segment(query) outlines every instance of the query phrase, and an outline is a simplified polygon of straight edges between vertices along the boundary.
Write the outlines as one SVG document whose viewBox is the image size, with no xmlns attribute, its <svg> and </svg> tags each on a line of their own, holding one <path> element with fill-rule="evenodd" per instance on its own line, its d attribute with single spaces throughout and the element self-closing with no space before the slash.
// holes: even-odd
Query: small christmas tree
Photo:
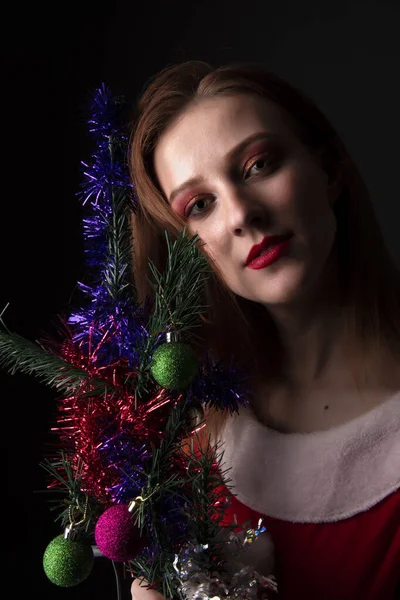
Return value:
<svg viewBox="0 0 400 600">
<path fill-rule="evenodd" d="M 194 598 L 201 588 L 202 597 L 266 597 L 275 587 L 273 579 L 262 577 L 247 568 L 243 550 L 263 529 L 261 524 L 238 539 L 233 526 L 220 525 L 229 500 L 227 475 L 221 468 L 222 448 L 198 440 L 204 424 L 199 416 L 206 406 L 232 413 L 247 402 L 246 376 L 214 359 L 211 350 L 202 348 L 195 333 L 205 309 L 203 293 L 210 266 L 199 248 L 200 240 L 184 231 L 173 239 L 166 233 L 167 265 L 162 273 L 150 262 L 154 299 L 139 304 L 133 283 L 131 214 L 138 206 L 126 164 L 127 138 L 118 122 L 124 100 L 113 97 L 104 84 L 94 94 L 89 125 L 97 147 L 89 163 L 83 163 L 85 178 L 80 196 L 85 215 L 83 220 L 86 260 L 91 279 L 90 284 L 78 284 L 86 300 L 63 321 L 58 336 L 33 343 L 8 330 L 4 324 L 0 336 L 0 363 L 5 369 L 32 374 L 57 391 L 57 454 L 45 457 L 42 464 L 49 476 L 49 490 L 57 501 L 61 533 L 47 545 L 42 562 L 47 576 L 56 586 L 67 587 L 76 586 L 91 574 L 95 552 L 124 565 L 134 577 L 144 579 L 167 597 Z M 233 577 L 226 564 L 239 556 L 238 569 Z"/>
</svg>

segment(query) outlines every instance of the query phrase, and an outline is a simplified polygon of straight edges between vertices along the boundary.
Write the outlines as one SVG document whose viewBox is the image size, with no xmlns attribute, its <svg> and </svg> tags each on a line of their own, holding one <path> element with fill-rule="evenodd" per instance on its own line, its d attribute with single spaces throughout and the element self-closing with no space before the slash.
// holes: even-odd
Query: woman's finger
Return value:
<svg viewBox="0 0 400 600">
<path fill-rule="evenodd" d="M 162 594 L 156 590 L 148 589 L 147 588 L 148 583 L 144 580 L 140 579 L 136 579 L 132 582 L 131 589 L 132 600 L 166 600 Z"/>
</svg>

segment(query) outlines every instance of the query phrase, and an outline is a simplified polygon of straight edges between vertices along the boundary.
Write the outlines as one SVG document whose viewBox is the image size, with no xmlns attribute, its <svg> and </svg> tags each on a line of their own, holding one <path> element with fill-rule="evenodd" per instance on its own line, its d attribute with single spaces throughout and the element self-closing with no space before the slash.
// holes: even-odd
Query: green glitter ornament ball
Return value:
<svg viewBox="0 0 400 600">
<path fill-rule="evenodd" d="M 198 365 L 197 358 L 192 348 L 187 344 L 183 342 L 168 342 L 158 347 L 153 354 L 151 368 L 152 375 L 158 384 L 167 389 L 182 388 L 188 387 L 193 380 L 197 373 Z"/>
<path fill-rule="evenodd" d="M 68 539 L 65 539 L 63 534 L 53 539 L 46 548 L 43 558 L 43 565 L 45 573 L 51 582 L 61 587 L 71 587 L 80 584 L 88 577 L 92 570 L 94 562 L 94 555 L 91 546 L 81 542 Z"/>
</svg>

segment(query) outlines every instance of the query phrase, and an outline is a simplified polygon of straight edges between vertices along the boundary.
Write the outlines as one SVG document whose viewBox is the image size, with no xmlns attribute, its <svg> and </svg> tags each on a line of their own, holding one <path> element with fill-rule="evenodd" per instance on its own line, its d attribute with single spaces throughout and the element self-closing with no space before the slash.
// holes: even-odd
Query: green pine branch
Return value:
<svg viewBox="0 0 400 600">
<path fill-rule="evenodd" d="M 129 301 L 136 304 L 137 300 L 133 283 L 130 279 L 130 269 L 132 261 L 132 241 L 130 230 L 127 195 L 127 190 L 120 188 L 116 188 L 111 191 L 112 197 L 112 210 L 111 214 L 107 220 L 107 231 L 108 243 L 107 252 L 103 262 L 104 266 L 103 275 L 103 280 L 110 296 L 116 302 L 128 297 Z"/>
<path fill-rule="evenodd" d="M 39 346 L 15 333 L 0 331 L 0 366 L 13 375 L 17 371 L 22 373 L 35 376 L 39 381 L 64 393 L 70 394 L 77 390 L 85 382 L 89 383 L 91 396 L 106 392 L 112 385 L 102 380 L 93 377 L 84 370 L 68 363 L 60 357 L 45 351 Z"/>
<path fill-rule="evenodd" d="M 220 452 L 220 444 L 205 450 L 191 448 L 189 454 L 183 453 L 182 441 L 189 438 L 193 425 L 190 419 L 192 413 L 190 403 L 183 398 L 172 410 L 166 425 L 160 445 L 152 450 L 152 458 L 147 467 L 148 484 L 142 495 L 144 502 L 139 505 L 135 514 L 136 522 L 141 530 L 145 526 L 147 519 L 150 519 L 152 536 L 152 540 L 160 550 L 156 558 L 148 562 L 144 556 L 129 561 L 130 566 L 137 577 L 139 572 L 142 578 L 154 586 L 167 598 L 176 597 L 179 581 L 174 567 L 175 551 L 171 546 L 172 532 L 175 526 L 173 516 L 171 521 L 159 519 L 164 510 L 163 495 L 180 498 L 184 507 L 184 517 L 188 525 L 188 542 L 207 545 L 209 550 L 199 557 L 204 570 L 215 571 L 217 567 L 222 568 L 225 560 L 225 541 L 221 537 L 220 521 L 225 507 L 220 501 L 217 508 L 214 503 L 219 499 L 215 490 L 229 482 L 221 466 L 223 453 Z M 173 473 L 168 478 L 174 458 L 180 458 L 186 466 L 185 474 Z"/>
<path fill-rule="evenodd" d="M 182 440 L 189 436 L 192 424 L 190 420 L 191 408 L 190 403 L 183 398 L 172 408 L 165 427 L 163 437 L 158 447 L 152 447 L 152 458 L 146 466 L 148 484 L 141 494 L 145 501 L 138 506 L 135 515 L 136 522 L 141 530 L 145 527 L 148 518 L 151 523 L 152 541 L 160 550 L 156 558 L 149 561 L 140 556 L 128 562 L 135 573 L 160 590 L 167 599 L 175 596 L 176 588 L 176 573 L 173 567 L 174 557 L 174 552 L 171 546 L 171 531 L 174 527 L 173 519 L 170 521 L 159 518 L 163 513 L 163 496 L 175 497 L 181 496 L 187 503 L 190 499 L 183 493 L 188 480 L 178 473 L 171 472 L 174 456 L 177 457 L 180 451 Z"/>
<path fill-rule="evenodd" d="M 78 463 L 76 468 L 74 468 L 68 456 L 65 452 L 61 452 L 60 459 L 52 462 L 46 459 L 39 464 L 47 473 L 50 479 L 51 487 L 45 490 L 41 490 L 41 493 L 47 493 L 53 497 L 48 501 L 53 505 L 50 510 L 58 512 L 54 522 L 61 522 L 62 530 L 71 524 L 72 517 L 72 524 L 80 524 L 73 529 L 73 535 L 85 536 L 92 540 L 97 519 L 104 510 L 104 506 L 92 497 L 81 491 L 81 487 L 83 463 L 78 458 Z"/>
<path fill-rule="evenodd" d="M 140 397 L 147 392 L 151 378 L 149 371 L 151 355 L 159 341 L 159 335 L 168 331 L 174 331 L 183 334 L 199 326 L 201 322 L 200 315 L 204 313 L 207 307 L 204 301 L 204 286 L 210 272 L 210 267 L 206 258 L 200 251 L 198 247 L 199 238 L 197 234 L 191 237 L 184 229 L 173 242 L 170 238 L 168 232 L 165 232 L 168 254 L 165 268 L 162 274 L 150 259 L 148 264 L 152 274 L 149 282 L 155 293 L 154 308 L 148 324 L 149 335 L 140 351 L 141 362 L 136 383 L 136 397 Z"/>
<path fill-rule="evenodd" d="M 155 307 L 149 328 L 151 332 L 158 332 L 172 329 L 182 333 L 200 325 L 200 314 L 204 313 L 207 307 L 204 303 L 204 285 L 210 272 L 210 267 L 206 258 L 200 251 L 197 245 L 200 238 L 196 235 L 190 237 L 185 229 L 178 235 L 177 239 L 172 242 L 166 231 L 167 259 L 165 270 L 162 274 L 151 260 L 149 266 L 154 280 L 149 281 L 155 293 Z"/>
<path fill-rule="evenodd" d="M 176 474 L 171 475 L 165 479 L 165 474 L 171 472 L 172 457 L 176 454 L 180 447 L 181 440 L 189 435 L 190 427 L 189 415 L 191 410 L 189 402 L 182 398 L 171 411 L 164 429 L 164 434 L 158 446 L 152 446 L 151 453 L 152 458 L 146 466 L 146 472 L 148 481 L 146 487 L 143 491 L 144 498 L 149 498 L 149 500 L 140 505 L 136 514 L 139 528 L 143 528 L 145 521 L 145 513 L 149 514 L 153 517 L 152 522 L 152 527 L 158 537 L 160 546 L 165 546 L 168 542 L 168 536 L 164 538 L 160 526 L 157 510 L 152 510 L 151 504 L 157 503 L 163 493 L 176 493 L 176 489 L 183 485 L 180 477 Z"/>
<path fill-rule="evenodd" d="M 226 475 L 228 471 L 222 469 L 223 452 L 221 450 L 221 442 L 213 447 L 209 446 L 204 450 L 199 443 L 195 453 L 192 447 L 187 466 L 187 474 L 188 480 L 191 484 L 191 495 L 192 501 L 189 508 L 190 514 L 189 522 L 191 523 L 193 537 L 201 544 L 214 544 L 214 551 L 209 553 L 217 557 L 221 548 L 218 539 L 220 532 L 220 521 L 223 515 L 225 507 L 220 502 L 217 509 L 214 502 L 220 492 L 214 491 L 223 486 L 229 488 L 229 480 Z"/>
</svg>

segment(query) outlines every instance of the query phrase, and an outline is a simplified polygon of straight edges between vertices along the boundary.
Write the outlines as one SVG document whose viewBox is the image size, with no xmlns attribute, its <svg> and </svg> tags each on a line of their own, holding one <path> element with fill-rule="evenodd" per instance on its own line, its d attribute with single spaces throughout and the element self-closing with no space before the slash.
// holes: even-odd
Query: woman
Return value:
<svg viewBox="0 0 400 600">
<path fill-rule="evenodd" d="M 364 182 L 340 138 L 312 101 L 280 78 L 259 67 L 240 64 L 215 69 L 202 62 L 192 61 L 164 69 L 146 88 L 139 103 L 131 145 L 131 171 L 140 205 L 134 220 L 135 279 L 142 298 L 152 292 L 146 285 L 147 262 L 150 257 L 161 269 L 165 258 L 164 229 L 175 232 L 185 227 L 198 233 L 214 273 L 207 290 L 210 309 L 202 330 L 203 343 L 221 356 L 252 364 L 252 404 L 233 417 L 209 411 L 205 416 L 210 435 L 224 442 L 224 457 L 235 495 L 229 520 L 256 522 L 261 514 L 274 545 L 275 569 L 280 598 L 393 600 L 400 578 L 400 275 L 385 245 Z M 135 579 L 131 595 L 138 600 L 150 600 L 159 594 L 140 587 Z"/>
</svg>

